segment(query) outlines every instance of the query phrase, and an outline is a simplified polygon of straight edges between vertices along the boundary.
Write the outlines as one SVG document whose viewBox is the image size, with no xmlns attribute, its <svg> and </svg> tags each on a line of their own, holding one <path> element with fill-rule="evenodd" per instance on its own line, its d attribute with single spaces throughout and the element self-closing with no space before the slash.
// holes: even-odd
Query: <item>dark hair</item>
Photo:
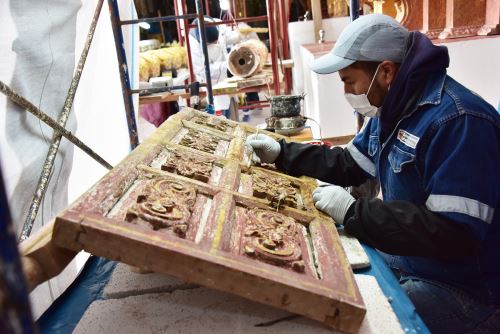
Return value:
<svg viewBox="0 0 500 334">
<path fill-rule="evenodd" d="M 350 65 L 350 67 L 360 69 L 369 75 L 369 77 L 373 78 L 377 69 L 377 68 L 381 63 L 382 62 L 372 61 L 356 61 L 356 62 Z M 400 63 L 395 63 L 397 68 L 399 69 Z"/>
<path fill-rule="evenodd" d="M 219 33 L 217 26 L 205 26 L 205 33 L 207 41 L 208 44 L 213 43 L 218 41 Z M 200 41 L 199 31 L 197 27 L 190 29 L 190 35 L 191 35 L 196 38 L 196 39 L 199 43 Z M 207 16 L 205 16 L 205 23 L 210 22 L 214 22 L 214 21 L 211 17 Z M 198 24 L 198 20 L 197 18 L 191 22 L 196 25 Z"/>
<path fill-rule="evenodd" d="M 371 61 L 357 61 L 351 65 L 350 66 L 350 67 L 360 69 L 367 73 L 368 75 L 372 77 L 374 76 L 378 66 L 381 62 Z"/>
</svg>

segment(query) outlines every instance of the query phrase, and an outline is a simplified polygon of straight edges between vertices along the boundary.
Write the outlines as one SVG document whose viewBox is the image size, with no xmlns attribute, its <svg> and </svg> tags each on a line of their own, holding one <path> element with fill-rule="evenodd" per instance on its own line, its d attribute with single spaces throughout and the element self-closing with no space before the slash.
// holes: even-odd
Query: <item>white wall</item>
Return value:
<svg viewBox="0 0 500 334">
<path fill-rule="evenodd" d="M 76 135 L 109 163 L 115 165 L 129 153 L 129 139 L 116 53 L 108 6 L 105 1 L 100 17 L 74 102 L 74 111 L 77 117 L 78 128 Z M 101 178 L 108 171 L 79 149 L 75 149 L 71 176 L 69 186 L 69 202 L 73 201 Z M 133 45 L 137 45 L 139 35 L 138 26 L 127 25 L 123 29 L 125 46 L 131 79 L 135 82 L 134 87 L 138 87 L 138 48 L 132 53 Z M 77 63 L 79 58 L 87 32 L 95 7 L 95 1 L 84 1 L 78 15 L 77 28 L 77 36 L 75 58 Z M 120 0 L 119 5 L 121 20 L 136 18 L 132 0 Z M 138 112 L 138 96 L 135 96 L 135 101 L 136 120 Z"/>
<path fill-rule="evenodd" d="M 15 13 L 11 11 L 16 1 L 0 1 L 0 19 L 2 26 L 0 33 L 0 79 L 9 85 L 15 79 L 22 79 L 24 91 L 32 94 L 26 97 L 55 119 L 61 109 L 72 76 L 73 66 L 63 55 L 72 60 L 74 50 L 75 65 L 79 59 L 97 1 L 73 1 L 38 3 L 22 10 L 21 20 L 34 23 L 24 24 L 21 29 L 13 19 Z M 76 95 L 68 126 L 73 131 L 76 123 L 76 135 L 106 160 L 114 165 L 129 153 L 129 142 L 115 48 L 107 2 L 104 2 L 99 21 Z M 41 163 L 22 164 L 19 156 L 29 160 L 33 150 L 44 159 L 49 143 L 33 140 L 20 122 L 13 122 L 11 116 L 15 114 L 26 118 L 25 122 L 36 125 L 33 132 L 42 132 L 50 143 L 52 130 L 21 109 L 10 107 L 5 96 L 0 93 L 0 151 L 3 173 L 13 217 L 22 217 L 27 213 L 12 201 L 12 194 L 24 170 L 32 172 L 33 190 L 27 188 L 22 202 L 30 204 L 34 188 L 42 169 Z M 69 265 L 62 274 L 37 288 L 30 295 L 34 317 L 38 318 L 71 283 L 85 262 L 88 255 L 82 254 Z M 73 162 L 69 182 L 68 201 L 72 201 L 99 180 L 107 171 L 77 148 L 74 148 Z M 129 67 L 133 80 L 137 82 L 137 55 L 132 57 L 133 46 L 138 40 L 138 26 L 123 28 L 125 47 L 128 52 Z M 122 19 L 129 19 L 136 15 L 132 0 L 119 0 Z M 19 69 L 20 53 L 24 58 L 32 56 L 31 64 L 24 64 L 24 74 L 18 78 L 15 69 Z M 71 169 L 71 153 L 58 155 L 56 162 Z M 42 208 L 38 214 L 47 223 L 56 213 Z M 26 149 L 22 151 L 12 144 L 12 139 L 24 141 Z M 50 199 L 46 195 L 46 206 L 51 207 L 58 195 L 57 191 Z M 51 184 L 66 184 L 66 176 L 63 181 L 58 175 L 51 180 Z M 14 126 L 20 130 L 9 139 L 6 132 Z M 62 138 L 60 153 L 64 146 L 72 145 Z M 19 44 L 28 38 L 32 38 L 28 44 Z M 13 223 L 22 224 L 23 219 L 16 219 Z M 75 47 L 70 43 L 75 39 Z M 66 192 L 58 197 L 66 197 Z"/>
<path fill-rule="evenodd" d="M 293 90 L 294 94 L 300 94 L 304 92 L 304 71 L 302 63 L 300 48 L 301 45 L 315 43 L 314 25 L 313 21 L 299 21 L 289 23 L 288 28 L 290 53 L 291 57 L 294 61 L 294 66 L 292 70 L 293 80 Z M 341 17 L 337 18 L 329 18 L 322 21 L 323 30 L 325 30 L 325 41 L 333 41 L 337 39 L 343 29 L 350 21 L 350 17 Z"/>
<path fill-rule="evenodd" d="M 500 97 L 500 36 L 490 36 L 492 37 L 481 38 L 470 40 L 458 40 L 440 44 L 447 46 L 450 56 L 450 66 L 447 73 L 463 85 L 472 90 L 481 96 L 489 103 L 498 108 Z"/>
</svg>

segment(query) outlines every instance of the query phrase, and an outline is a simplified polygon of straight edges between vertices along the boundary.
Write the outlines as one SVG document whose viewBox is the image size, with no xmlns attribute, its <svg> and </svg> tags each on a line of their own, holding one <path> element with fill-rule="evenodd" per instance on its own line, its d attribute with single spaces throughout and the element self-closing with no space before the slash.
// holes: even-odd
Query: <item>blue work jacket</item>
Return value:
<svg viewBox="0 0 500 334">
<path fill-rule="evenodd" d="M 369 177 L 379 180 L 384 201 L 403 200 L 422 206 L 458 224 L 464 224 L 481 244 L 480 254 L 465 260 L 440 260 L 432 258 L 411 256 L 401 256 L 398 262 L 402 264 L 401 270 L 409 275 L 439 281 L 462 288 L 488 302 L 500 303 L 500 117 L 494 108 L 477 95 L 461 85 L 443 72 L 429 79 L 414 109 L 401 118 L 392 132 L 383 143 L 379 139 L 379 120 L 373 117 L 362 132 L 348 145 L 347 149 L 357 163 Z"/>
</svg>

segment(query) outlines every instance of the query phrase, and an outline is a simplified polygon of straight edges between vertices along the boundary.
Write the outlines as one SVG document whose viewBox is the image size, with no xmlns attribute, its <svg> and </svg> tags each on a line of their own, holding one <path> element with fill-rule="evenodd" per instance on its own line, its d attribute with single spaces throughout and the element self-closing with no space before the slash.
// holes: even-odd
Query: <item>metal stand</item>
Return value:
<svg viewBox="0 0 500 334">
<path fill-rule="evenodd" d="M 129 73 L 123 41 L 122 25 L 137 24 L 141 22 L 153 23 L 158 22 L 173 21 L 193 19 L 198 18 L 198 27 L 200 35 L 200 40 L 205 60 L 206 85 L 209 104 L 213 105 L 213 96 L 210 75 L 210 71 L 207 46 L 206 43 L 205 24 L 202 4 L 200 0 L 196 0 L 196 14 L 188 14 L 129 20 L 121 21 L 118 6 L 117 0 L 108 0 L 112 26 L 118 60 L 118 64 L 122 87 L 122 91 L 124 102 L 129 133 L 130 144 L 132 151 L 138 144 L 137 126 L 135 119 L 135 112 L 132 99 L 132 94 L 139 93 L 152 92 L 155 90 L 132 90 L 129 78 Z M 192 73 L 192 65 L 189 61 L 190 70 Z M 188 44 L 188 36 L 186 35 L 186 44 Z"/>
<path fill-rule="evenodd" d="M 206 22 L 204 26 L 215 26 L 223 24 L 233 25 L 240 22 L 252 22 L 267 21 L 269 29 L 270 51 L 273 76 L 273 91 L 275 95 L 279 95 L 281 91 L 278 68 L 281 58 L 288 59 L 289 55 L 288 36 L 288 13 L 285 0 L 266 0 L 267 11 L 267 15 L 263 16 L 246 17 L 246 0 L 242 2 L 243 17 L 236 17 L 236 1 L 230 0 L 230 11 L 234 16 L 233 20 L 225 20 L 218 22 Z M 291 73 L 289 69 L 284 69 L 283 73 L 285 77 L 285 94 L 291 94 Z M 174 0 L 174 9 L 177 15 L 181 10 L 184 14 L 187 8 L 186 0 Z M 186 45 L 190 70 L 190 80 L 194 81 L 194 75 L 191 64 L 191 54 L 190 50 L 189 39 L 186 37 Z M 190 24 L 184 19 L 184 28 L 185 36 L 187 37 L 191 28 L 195 28 L 197 26 Z M 177 21 L 178 37 L 182 46 L 181 27 Z M 201 7 L 201 1 L 196 0 L 199 4 Z M 179 4 L 180 1 L 180 8 L 178 8 Z M 205 65 L 206 69 L 209 66 Z"/>
</svg>

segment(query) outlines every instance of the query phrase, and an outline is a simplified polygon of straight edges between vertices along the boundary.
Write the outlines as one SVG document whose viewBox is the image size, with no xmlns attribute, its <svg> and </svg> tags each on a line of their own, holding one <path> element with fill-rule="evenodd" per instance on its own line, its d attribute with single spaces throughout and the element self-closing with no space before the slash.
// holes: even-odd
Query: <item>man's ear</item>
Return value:
<svg viewBox="0 0 500 334">
<path fill-rule="evenodd" d="M 380 75 L 380 79 L 385 86 L 388 86 L 394 82 L 397 73 L 400 65 L 391 61 L 384 61 L 380 63 L 380 67 L 379 71 L 383 73 Z"/>
</svg>

